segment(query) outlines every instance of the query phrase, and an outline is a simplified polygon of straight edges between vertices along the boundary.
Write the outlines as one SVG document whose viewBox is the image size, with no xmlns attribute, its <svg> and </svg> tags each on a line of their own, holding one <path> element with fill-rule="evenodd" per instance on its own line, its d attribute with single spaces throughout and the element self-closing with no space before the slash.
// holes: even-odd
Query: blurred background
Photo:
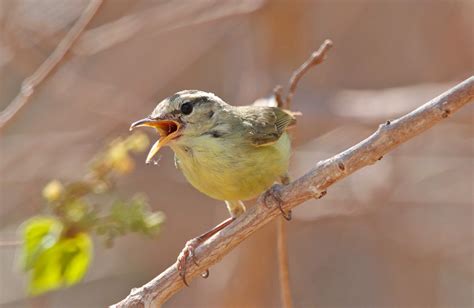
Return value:
<svg viewBox="0 0 474 308">
<path fill-rule="evenodd" d="M 160 100 L 182 89 L 201 89 L 215 93 L 230 104 L 243 105 L 270 94 L 274 85 L 285 84 L 291 74 L 327 37 L 335 43 L 326 61 L 309 72 L 301 82 L 292 109 L 304 112 L 294 133 L 294 155 L 290 172 L 293 179 L 303 174 L 318 162 L 352 146 L 373 132 L 379 123 L 396 118 L 440 94 L 474 73 L 474 1 L 461 1 L 260 1 L 256 0 L 226 1 L 195 0 L 191 1 L 106 0 L 74 46 L 61 63 L 38 87 L 29 101 L 0 134 L 0 241 L 18 241 L 18 226 L 28 218 L 42 212 L 44 205 L 40 190 L 53 178 L 71 182 L 82 176 L 89 160 L 110 141 L 119 136 L 127 136 L 130 123 L 148 114 Z M 288 228 L 291 281 L 295 307 L 472 307 L 474 303 L 473 212 L 474 190 L 474 110 L 472 104 L 383 158 L 380 163 L 364 169 L 330 188 L 326 197 L 297 207 Z M 102 307 L 117 302 L 172 264 L 186 241 L 228 217 L 224 203 L 212 200 L 192 188 L 174 167 L 172 150 L 164 149 L 159 165 L 144 165 L 145 153 L 136 155 L 136 170 L 118 181 L 119 194 L 146 193 L 154 210 L 162 210 L 168 219 L 159 237 L 151 240 L 135 234 L 118 239 L 110 250 L 96 242 L 92 265 L 81 284 L 35 297 L 27 297 L 26 278 L 17 265 L 18 247 L 7 245 L 0 247 L 0 307 Z M 45 61 L 87 6 L 89 0 L 1 0 L 0 5 L 0 109 L 4 109 L 17 96 L 22 82 Z M 197 279 L 165 305 L 169 307 L 280 307 L 277 276 L 275 224 L 267 225 L 212 268 L 209 280 Z"/>
</svg>

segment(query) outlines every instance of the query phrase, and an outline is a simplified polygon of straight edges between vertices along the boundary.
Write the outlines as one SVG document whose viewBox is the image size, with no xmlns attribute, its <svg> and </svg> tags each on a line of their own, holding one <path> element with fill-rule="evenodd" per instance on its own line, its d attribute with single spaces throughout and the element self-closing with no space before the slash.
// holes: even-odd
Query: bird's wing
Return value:
<svg viewBox="0 0 474 308">
<path fill-rule="evenodd" d="M 240 107 L 241 116 L 245 128 L 244 133 L 247 141 L 248 139 L 252 145 L 259 146 L 269 145 L 277 141 L 284 132 L 287 129 L 295 124 L 296 120 L 294 116 L 291 112 L 276 107 L 250 106 Z"/>
</svg>

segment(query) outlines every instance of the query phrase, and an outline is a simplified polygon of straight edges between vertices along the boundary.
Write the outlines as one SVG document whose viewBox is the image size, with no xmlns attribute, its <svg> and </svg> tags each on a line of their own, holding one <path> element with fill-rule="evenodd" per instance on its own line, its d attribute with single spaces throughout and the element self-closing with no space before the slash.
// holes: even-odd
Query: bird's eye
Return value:
<svg viewBox="0 0 474 308">
<path fill-rule="evenodd" d="M 184 115 L 188 115 L 193 111 L 193 107 L 192 103 L 188 102 L 187 102 L 181 105 L 181 111 Z"/>
</svg>

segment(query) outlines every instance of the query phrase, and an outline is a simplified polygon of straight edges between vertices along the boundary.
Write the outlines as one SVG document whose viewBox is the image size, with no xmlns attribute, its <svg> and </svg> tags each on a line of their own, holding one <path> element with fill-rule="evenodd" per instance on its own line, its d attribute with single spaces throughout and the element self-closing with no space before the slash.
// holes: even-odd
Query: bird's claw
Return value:
<svg viewBox="0 0 474 308">
<path fill-rule="evenodd" d="M 195 250 L 199 245 L 203 241 L 198 238 L 193 239 L 188 241 L 183 249 L 179 255 L 177 259 L 177 267 L 179 275 L 182 279 L 184 284 L 188 287 L 190 287 L 186 279 L 186 271 L 187 267 L 188 257 L 190 257 L 193 262 L 196 266 L 199 266 L 195 254 Z M 206 279 L 209 275 L 209 271 L 207 268 L 206 271 L 200 276 Z"/>
<path fill-rule="evenodd" d="M 277 184 L 275 184 L 269 189 L 265 192 L 263 199 L 264 203 L 267 208 L 271 208 L 270 204 L 267 201 L 270 196 L 275 202 L 276 202 L 279 209 L 282 214 L 283 218 L 289 221 L 292 219 L 292 214 L 291 210 L 287 212 L 283 211 L 282 205 L 283 201 L 281 195 L 281 185 Z"/>
</svg>

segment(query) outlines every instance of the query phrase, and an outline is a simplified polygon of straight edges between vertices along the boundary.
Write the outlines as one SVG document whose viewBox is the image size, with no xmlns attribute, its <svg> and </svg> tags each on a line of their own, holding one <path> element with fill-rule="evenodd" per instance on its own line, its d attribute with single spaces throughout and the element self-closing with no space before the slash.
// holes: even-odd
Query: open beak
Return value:
<svg viewBox="0 0 474 308">
<path fill-rule="evenodd" d="M 152 127 L 156 129 L 160 135 L 160 139 L 154 144 L 150 150 L 146 159 L 147 165 L 160 149 L 172 140 L 180 136 L 180 130 L 181 124 L 175 121 L 169 120 L 164 120 L 147 118 L 134 122 L 130 127 L 130 131 L 137 127 Z"/>
</svg>

